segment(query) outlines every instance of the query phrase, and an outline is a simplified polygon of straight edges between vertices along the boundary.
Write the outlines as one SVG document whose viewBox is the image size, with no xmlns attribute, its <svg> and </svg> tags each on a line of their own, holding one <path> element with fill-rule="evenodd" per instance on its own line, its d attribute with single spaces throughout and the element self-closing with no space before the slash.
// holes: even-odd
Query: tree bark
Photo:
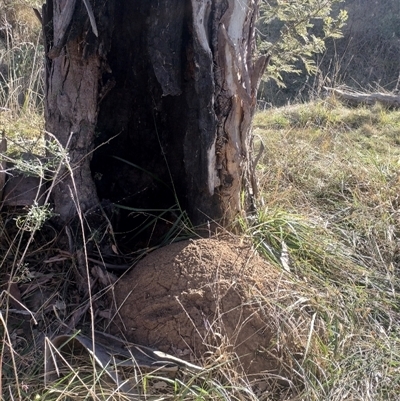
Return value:
<svg viewBox="0 0 400 401">
<path fill-rule="evenodd" d="M 99 84 L 106 65 L 107 42 L 109 42 L 112 30 L 112 20 L 105 17 L 98 18 L 100 31 L 97 39 L 89 22 L 88 14 L 83 1 L 49 0 L 43 7 L 43 21 L 46 52 L 46 90 L 45 111 L 46 131 L 56 138 L 68 155 L 67 163 L 54 178 L 56 182 L 53 192 L 55 211 L 65 223 L 74 218 L 79 210 L 84 212 L 96 206 L 98 202 L 95 185 L 91 174 L 90 163 L 92 156 L 95 132 L 98 115 Z M 112 3 L 105 0 L 98 2 L 95 10 L 98 17 L 102 14 L 112 12 Z"/>
<path fill-rule="evenodd" d="M 258 0 L 100 0 L 71 1 L 47 0 L 43 12 L 47 49 L 46 129 L 57 137 L 63 146 L 67 145 L 74 178 L 65 170 L 61 180 L 58 176 L 54 197 L 55 207 L 64 222 L 75 216 L 77 201 L 83 211 L 88 211 L 104 198 L 129 207 L 157 209 L 169 207 L 178 201 L 181 207 L 188 212 L 193 224 L 199 224 L 213 220 L 228 225 L 250 202 L 256 191 L 254 187 L 250 129 L 256 102 L 257 87 L 268 61 L 266 57 L 255 58 L 255 23 L 258 13 Z M 75 185 L 78 199 L 70 198 Z M 241 203 L 241 194 L 246 194 L 247 205 Z M 91 7 L 94 15 L 89 19 Z"/>
</svg>

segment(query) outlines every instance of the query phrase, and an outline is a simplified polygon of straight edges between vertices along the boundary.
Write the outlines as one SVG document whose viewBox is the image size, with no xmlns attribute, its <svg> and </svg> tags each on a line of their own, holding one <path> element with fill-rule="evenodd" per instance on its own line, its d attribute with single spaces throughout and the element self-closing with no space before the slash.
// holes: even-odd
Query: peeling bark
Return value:
<svg viewBox="0 0 400 401">
<path fill-rule="evenodd" d="M 255 109 L 257 92 L 260 80 L 268 62 L 267 58 L 263 56 L 254 62 L 253 58 L 255 51 L 255 24 L 258 2 L 253 0 L 248 0 L 243 2 L 231 1 L 227 2 L 227 7 L 216 27 L 215 69 L 220 68 L 215 80 L 220 82 L 220 87 L 216 94 L 217 114 L 218 124 L 216 153 L 217 157 L 216 167 L 219 179 L 219 187 L 216 186 L 221 198 L 226 221 L 230 223 L 243 207 L 240 202 L 241 191 L 246 190 L 248 207 L 257 191 L 254 179 L 254 166 L 252 166 L 251 143 L 250 128 Z"/>
<path fill-rule="evenodd" d="M 241 191 L 245 191 L 249 205 L 256 191 L 254 187 L 250 132 L 259 81 L 268 61 L 264 56 L 255 61 L 255 41 L 254 32 L 259 0 L 114 0 L 91 2 L 99 38 L 93 34 L 93 24 L 82 2 L 77 2 L 70 22 L 66 8 L 75 2 L 56 1 L 52 16 L 50 11 L 52 0 L 47 0 L 47 21 L 48 55 L 46 113 L 46 127 L 65 146 L 72 132 L 69 152 L 81 206 L 85 211 L 95 206 L 99 198 L 134 207 L 166 208 L 178 200 L 196 225 L 214 219 L 227 225 L 242 211 Z M 65 170 L 64 178 L 57 185 L 54 198 L 56 209 L 66 221 L 74 215 L 74 203 L 70 196 L 71 178 Z M 98 147 L 91 162 L 91 153 L 94 147 Z"/>
<path fill-rule="evenodd" d="M 56 212 L 64 222 L 68 222 L 76 215 L 78 210 L 84 212 L 96 206 L 98 202 L 95 186 L 91 176 L 90 163 L 92 155 L 98 112 L 99 84 L 105 62 L 104 56 L 112 22 L 99 17 L 102 24 L 102 39 L 97 41 L 87 15 L 87 10 L 82 2 L 70 1 L 55 1 L 49 0 L 43 8 L 43 19 L 46 42 L 46 99 L 45 116 L 47 132 L 55 136 L 63 148 L 68 152 L 69 166 L 65 166 L 54 179 L 57 183 L 54 188 L 53 197 Z M 107 9 L 106 1 L 97 3 L 97 14 Z"/>
</svg>

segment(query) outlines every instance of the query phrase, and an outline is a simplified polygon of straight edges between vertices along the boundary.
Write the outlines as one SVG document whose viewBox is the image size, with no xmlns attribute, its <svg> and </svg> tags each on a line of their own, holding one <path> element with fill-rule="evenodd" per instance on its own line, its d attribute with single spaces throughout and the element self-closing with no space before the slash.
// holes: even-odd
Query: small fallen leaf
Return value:
<svg viewBox="0 0 400 401">
<path fill-rule="evenodd" d="M 167 387 L 167 383 L 163 381 L 158 381 L 160 382 L 155 382 L 152 387 L 155 389 L 159 390 L 164 389 Z"/>
</svg>

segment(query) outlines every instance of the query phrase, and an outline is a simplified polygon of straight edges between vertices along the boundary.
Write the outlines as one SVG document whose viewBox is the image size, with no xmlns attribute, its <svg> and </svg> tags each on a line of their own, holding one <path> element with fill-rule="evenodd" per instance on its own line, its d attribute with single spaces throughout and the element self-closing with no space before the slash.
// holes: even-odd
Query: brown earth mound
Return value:
<svg viewBox="0 0 400 401">
<path fill-rule="evenodd" d="M 126 338 L 130 341 L 154 347 L 181 357 L 185 355 L 202 359 L 210 355 L 215 361 L 219 356 L 222 363 L 225 359 L 236 360 L 236 366 L 240 365 L 247 374 L 256 374 L 267 371 L 284 375 L 283 368 L 278 360 L 280 352 L 277 337 L 279 318 L 274 311 L 266 309 L 265 304 L 269 297 L 277 298 L 277 291 L 289 289 L 283 287 L 279 271 L 258 257 L 250 247 L 246 245 L 214 239 L 199 239 L 176 243 L 157 250 L 146 257 L 128 274 L 121 278 L 115 289 L 116 303 L 119 308 L 119 327 Z"/>
</svg>

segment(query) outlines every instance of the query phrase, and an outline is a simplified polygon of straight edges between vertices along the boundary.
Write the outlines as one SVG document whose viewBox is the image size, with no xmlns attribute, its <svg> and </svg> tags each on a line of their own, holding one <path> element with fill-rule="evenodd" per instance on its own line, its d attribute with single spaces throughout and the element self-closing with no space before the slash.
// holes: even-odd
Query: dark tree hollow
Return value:
<svg viewBox="0 0 400 401">
<path fill-rule="evenodd" d="M 255 195 L 251 149 L 250 129 L 259 81 L 267 63 L 266 57 L 254 58 L 255 50 L 254 26 L 258 11 L 258 0 L 91 0 L 89 9 L 80 1 L 47 0 L 43 13 L 47 52 L 46 128 L 68 147 L 79 203 L 84 213 L 103 200 L 137 209 L 167 209 L 178 203 L 196 225 L 211 221 L 229 224 L 242 210 L 241 194 L 245 192 L 247 200 Z M 63 179 L 57 183 L 54 197 L 55 207 L 64 221 L 73 218 L 77 200 L 71 202 L 71 179 L 69 171 L 65 169 Z"/>
</svg>

